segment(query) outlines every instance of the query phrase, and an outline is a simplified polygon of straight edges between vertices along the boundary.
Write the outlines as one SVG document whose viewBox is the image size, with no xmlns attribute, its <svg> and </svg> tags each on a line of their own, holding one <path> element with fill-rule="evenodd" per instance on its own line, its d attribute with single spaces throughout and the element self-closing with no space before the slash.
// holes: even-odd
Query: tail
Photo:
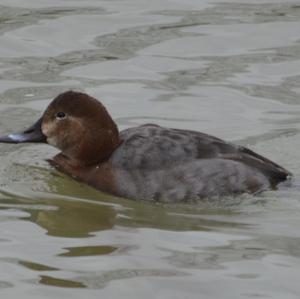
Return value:
<svg viewBox="0 0 300 299">
<path fill-rule="evenodd" d="M 281 166 L 270 160 L 262 156 L 247 148 L 243 147 L 239 147 L 238 152 L 234 155 L 227 158 L 238 161 L 260 171 L 269 179 L 270 183 L 273 188 L 279 183 L 289 179 L 292 177 L 292 173 L 287 170 Z M 226 154 L 225 156 L 224 158 L 226 158 Z"/>
<path fill-rule="evenodd" d="M 272 179 L 276 182 L 278 183 L 282 181 L 286 180 L 292 177 L 292 173 L 276 163 L 260 155 L 249 149 L 242 147 L 240 151 L 246 155 L 244 156 L 248 156 L 256 165 L 257 163 L 257 168 L 261 170 L 264 174 Z"/>
</svg>

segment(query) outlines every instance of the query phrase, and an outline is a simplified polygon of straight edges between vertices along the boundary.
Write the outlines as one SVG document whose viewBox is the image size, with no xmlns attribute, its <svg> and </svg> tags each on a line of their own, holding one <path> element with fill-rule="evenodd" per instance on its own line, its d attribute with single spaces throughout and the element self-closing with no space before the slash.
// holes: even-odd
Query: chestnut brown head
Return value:
<svg viewBox="0 0 300 299">
<path fill-rule="evenodd" d="M 100 102 L 86 94 L 78 92 L 69 91 L 57 96 L 49 105 L 41 118 L 33 126 L 21 133 L 17 134 L 11 134 L 0 138 L 0 142 L 14 143 L 33 142 L 45 142 L 56 147 L 62 151 L 62 153 L 75 163 L 83 165 L 91 165 L 99 163 L 108 158 L 119 143 L 119 133 L 116 125 L 104 107 Z"/>
</svg>

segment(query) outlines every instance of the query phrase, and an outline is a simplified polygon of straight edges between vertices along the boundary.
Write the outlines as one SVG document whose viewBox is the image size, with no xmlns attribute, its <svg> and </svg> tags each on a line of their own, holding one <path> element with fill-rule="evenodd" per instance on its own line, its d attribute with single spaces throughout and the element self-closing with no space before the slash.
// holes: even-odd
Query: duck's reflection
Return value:
<svg viewBox="0 0 300 299">
<path fill-rule="evenodd" d="M 76 202 L 60 200 L 56 200 L 54 204 L 59 209 L 55 210 L 43 210 L 31 212 L 31 220 L 48 231 L 49 235 L 64 237 L 84 237 L 89 235 L 90 233 L 101 230 L 109 229 L 113 227 L 115 222 L 116 212 L 111 207 L 107 206 L 96 205 L 84 202 Z M 48 204 L 53 204 L 53 202 L 45 202 Z"/>
<path fill-rule="evenodd" d="M 181 231 L 189 230 L 202 231 L 214 230 L 218 228 L 247 228 L 247 224 L 235 221 L 231 221 L 238 212 L 227 208 L 222 208 L 222 202 L 217 208 L 205 206 L 203 202 L 196 204 L 165 205 L 156 203 L 142 202 L 109 196 L 94 189 L 79 183 L 64 175 L 59 174 L 56 170 L 35 167 L 34 172 L 35 187 L 29 187 L 36 190 L 21 189 L 24 197 L 20 196 L 20 192 L 15 191 L 14 186 L 8 188 L 14 191 L 6 192 L 5 199 L 0 200 L 0 204 L 7 204 L 7 195 L 11 204 L 31 214 L 28 219 L 46 230 L 48 235 L 54 236 L 75 238 L 80 237 L 86 237 L 97 231 L 111 229 L 116 225 L 125 227 L 142 228 L 148 227 L 161 229 Z M 27 167 L 19 167 L 19 172 L 30 174 Z M 226 202 L 230 202 L 230 198 Z"/>
<path fill-rule="evenodd" d="M 62 237 L 68 237 L 72 238 L 89 236 L 91 233 L 102 230 L 111 229 L 115 224 L 117 212 L 113 205 L 101 202 L 101 198 L 105 197 L 105 194 L 95 191 L 80 184 L 67 177 L 59 175 L 54 171 L 35 168 L 35 186 L 30 186 L 33 190 L 28 190 L 28 186 L 19 185 L 17 182 L 4 191 L 6 192 L 1 191 L 3 199 L 0 198 L 0 203 L 4 206 L 1 208 L 6 208 L 9 201 L 9 207 L 14 206 L 23 210 L 29 213 L 29 217 L 24 218 L 30 220 L 46 230 L 48 235 Z M 97 200 L 94 193 L 97 193 L 99 199 Z M 39 189 L 39 181 L 41 182 Z M 19 169 L 22 173 L 22 168 Z M 26 172 L 28 175 L 28 168 Z"/>
</svg>

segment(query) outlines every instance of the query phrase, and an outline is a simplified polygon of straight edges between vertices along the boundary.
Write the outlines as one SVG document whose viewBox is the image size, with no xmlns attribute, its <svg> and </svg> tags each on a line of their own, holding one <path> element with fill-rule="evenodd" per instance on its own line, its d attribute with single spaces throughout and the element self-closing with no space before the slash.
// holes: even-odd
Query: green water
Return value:
<svg viewBox="0 0 300 299">
<path fill-rule="evenodd" d="M 245 1 L 147 0 L 83 1 L 0 0 L 0 134 L 15 132 L 33 123 L 56 94 L 69 89 L 82 90 L 102 100 L 121 129 L 149 122 L 166 126 L 203 131 L 245 145 L 279 163 L 294 173 L 294 181 L 277 191 L 269 191 L 255 197 L 250 195 L 211 201 L 207 200 L 195 205 L 172 205 L 152 204 L 109 196 L 77 182 L 55 171 L 47 162 L 57 151 L 46 145 L 0 145 L 0 298 L 152 298 L 170 299 L 195 298 L 274 298 L 299 299 L 300 195 L 299 180 L 300 170 L 300 101 L 300 4 L 296 1 Z"/>
</svg>

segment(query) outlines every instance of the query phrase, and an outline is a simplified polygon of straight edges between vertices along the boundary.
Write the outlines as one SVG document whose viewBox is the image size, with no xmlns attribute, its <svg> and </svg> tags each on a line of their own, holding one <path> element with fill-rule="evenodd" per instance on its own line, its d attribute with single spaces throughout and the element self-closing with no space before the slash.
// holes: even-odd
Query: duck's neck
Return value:
<svg viewBox="0 0 300 299">
<path fill-rule="evenodd" d="M 113 127 L 112 125 L 107 129 L 91 130 L 93 129 L 88 130 L 84 137 L 73 147 L 62 152 L 63 155 L 69 157 L 69 163 L 75 166 L 87 167 L 95 165 L 99 165 L 107 161 L 112 154 L 121 143 L 117 126 L 113 122 Z"/>
<path fill-rule="evenodd" d="M 116 195 L 116 191 L 113 176 L 113 171 L 109 162 L 109 161 L 104 162 L 98 165 L 87 166 L 83 166 L 71 160 L 63 154 L 61 152 L 52 159 L 47 161 L 58 170 L 74 178 L 75 179 L 85 183 L 102 191 L 110 193 Z"/>
</svg>

